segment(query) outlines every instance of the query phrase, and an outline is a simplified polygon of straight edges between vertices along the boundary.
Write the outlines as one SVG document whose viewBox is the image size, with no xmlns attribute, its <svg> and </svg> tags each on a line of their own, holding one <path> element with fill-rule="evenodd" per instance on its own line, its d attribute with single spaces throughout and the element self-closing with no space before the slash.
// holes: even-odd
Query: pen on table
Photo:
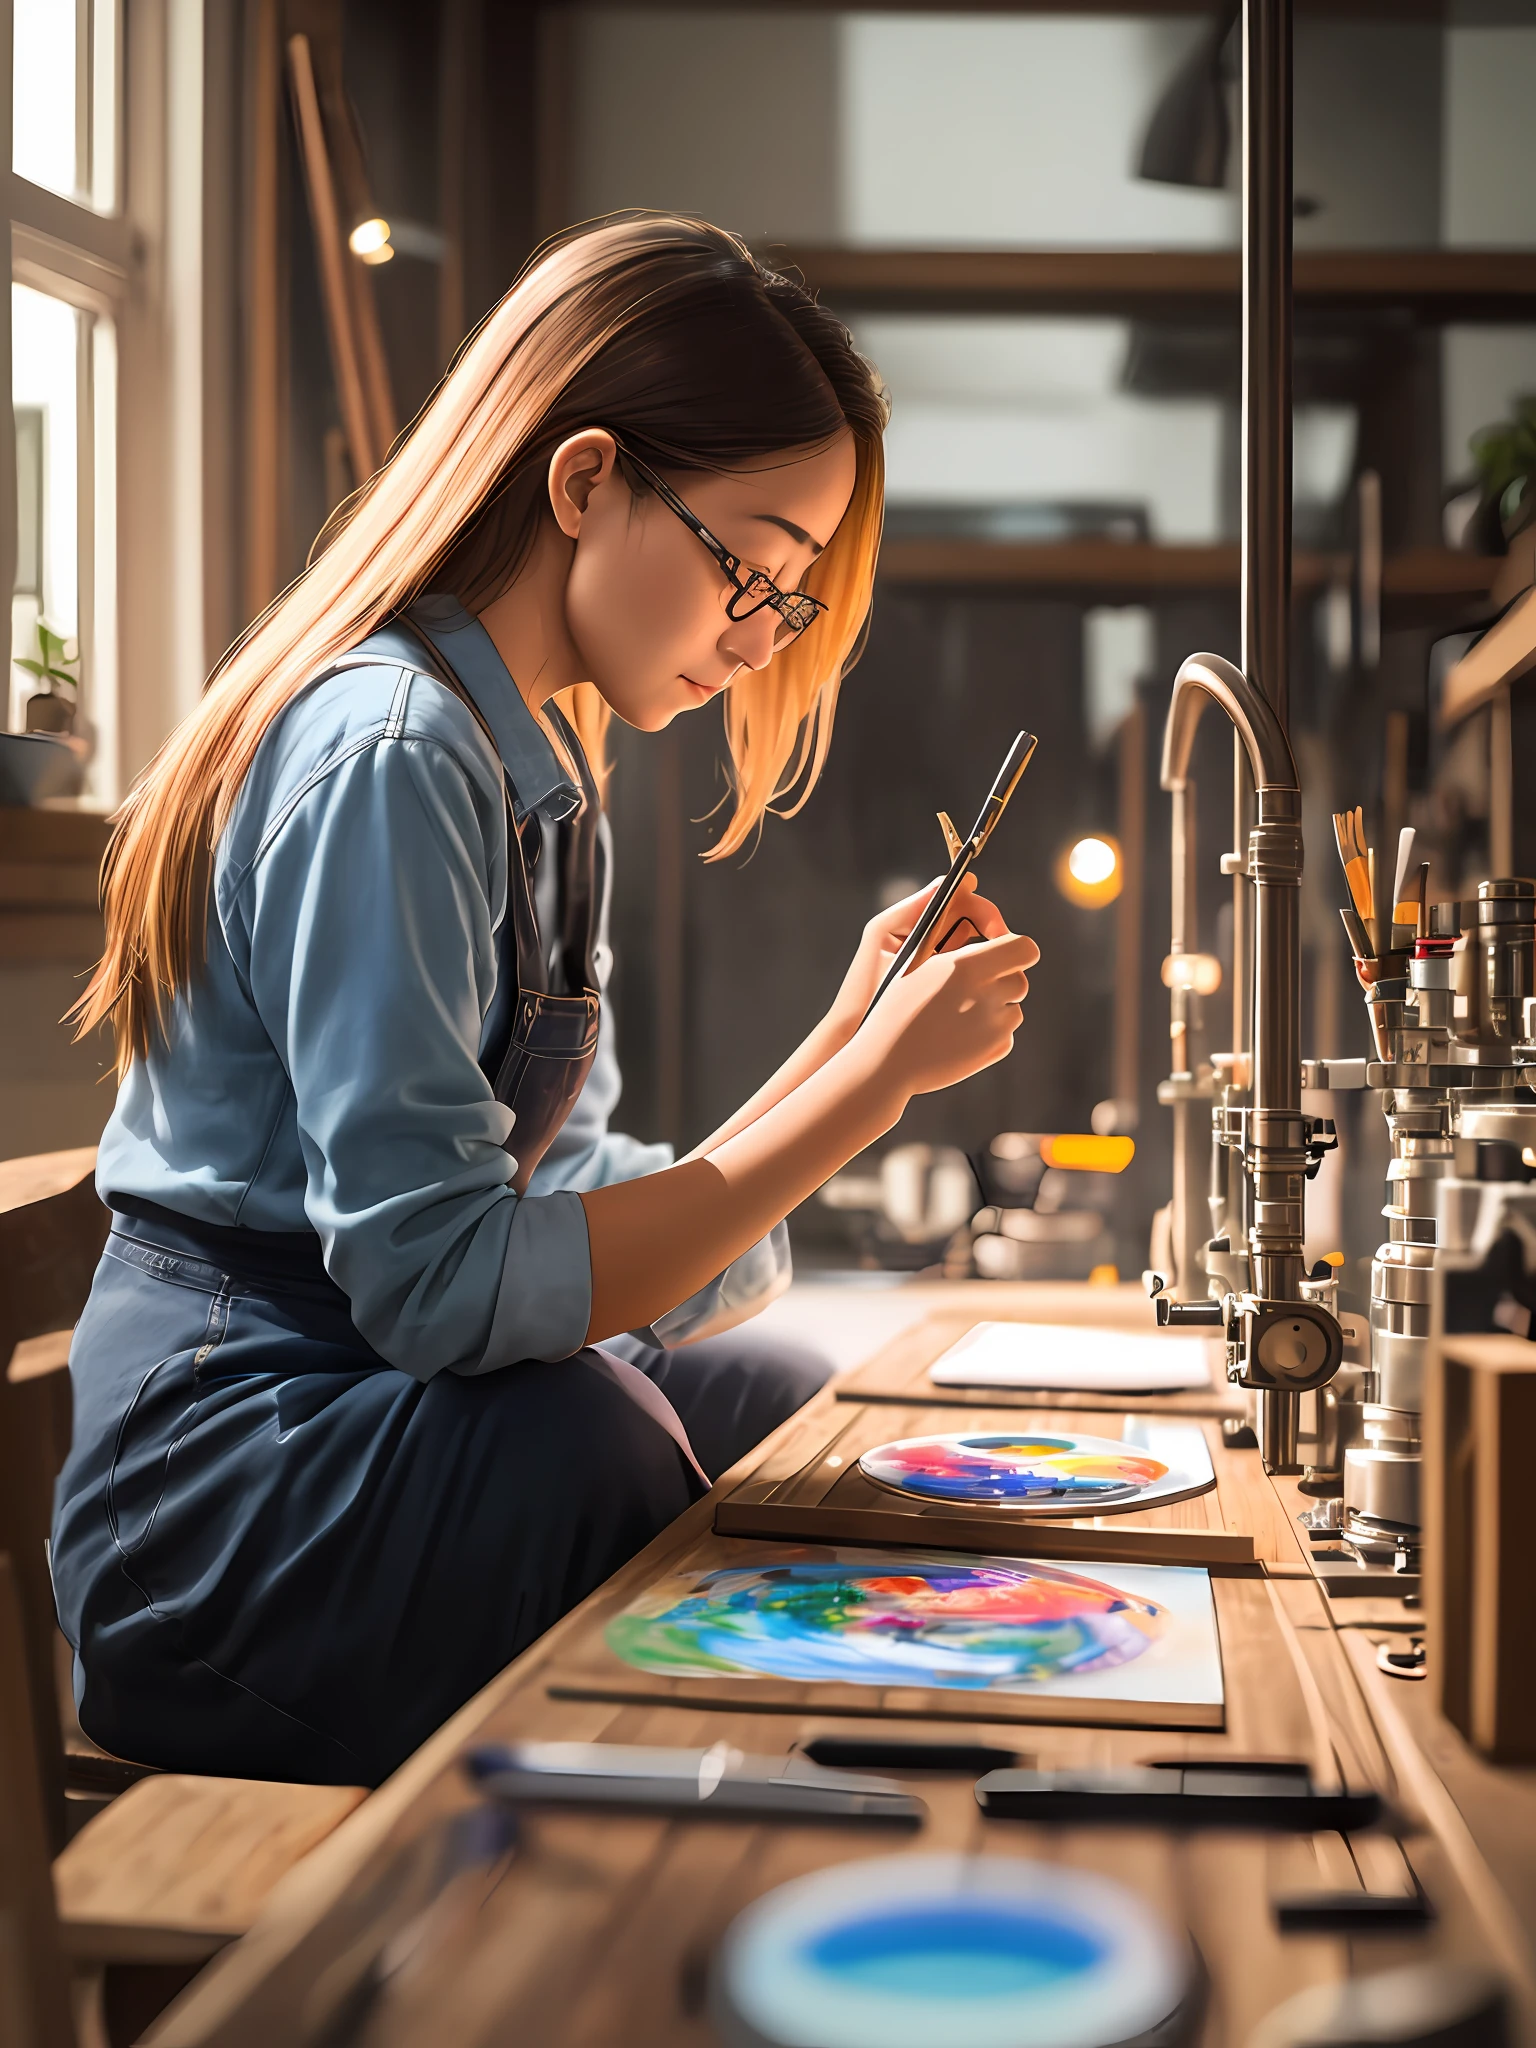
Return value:
<svg viewBox="0 0 1536 2048">
<path fill-rule="evenodd" d="M 927 1813 L 924 1803 L 891 1780 L 827 1769 L 792 1758 L 745 1755 L 722 1741 L 705 1750 L 667 1749 L 602 1743 L 528 1742 L 478 1747 L 464 1759 L 464 1768 L 480 1789 L 493 1798 L 514 1803 L 609 1807 L 694 1817 L 754 1815 L 777 1819 L 869 1821 L 917 1825 Z"/>
</svg>

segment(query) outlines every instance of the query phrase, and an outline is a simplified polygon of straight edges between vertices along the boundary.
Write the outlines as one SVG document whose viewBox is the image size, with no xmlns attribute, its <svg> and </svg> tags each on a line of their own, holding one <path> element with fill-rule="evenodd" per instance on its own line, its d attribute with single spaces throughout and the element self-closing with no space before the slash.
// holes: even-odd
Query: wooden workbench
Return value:
<svg viewBox="0 0 1536 2048">
<path fill-rule="evenodd" d="M 920 1832 L 549 1813 L 525 1816 L 512 1852 L 442 1883 L 440 1859 L 455 1819 L 475 1806 L 459 1760 L 479 1740 L 560 1738 L 687 1746 L 726 1741 L 749 1751 L 785 1754 L 820 1731 L 889 1730 L 902 1704 L 844 1686 L 765 1700 L 690 1697 L 684 1680 L 669 1700 L 580 1696 L 604 1618 L 672 1567 L 718 1561 L 743 1543 L 715 1529 L 721 1505 L 801 1472 L 849 1429 L 851 1380 L 827 1390 L 465 1707 L 276 1891 L 255 1929 L 206 1971 L 149 2035 L 158 2048 L 271 2048 L 272 2041 L 467 2048 L 514 2039 L 550 2048 L 705 2048 L 719 2039 L 703 2009 L 710 1954 L 731 1920 L 750 1900 L 796 1874 L 888 1851 L 986 1848 L 1112 1873 L 1188 1928 L 1210 1978 L 1197 2037 L 1206 2048 L 1238 2048 L 1264 2013 L 1302 1986 L 1436 1955 L 1492 1963 L 1511 1984 L 1526 2048 L 1536 2048 L 1536 1772 L 1491 1771 L 1426 1707 L 1425 1688 L 1381 1675 L 1371 1621 L 1350 1602 L 1331 1603 L 1311 1571 L 1288 1501 L 1263 1478 L 1256 1452 L 1225 1450 L 1211 1427 L 1219 1486 L 1206 1520 L 1254 1537 L 1255 1560 L 1216 1577 L 1226 1693 L 1225 1727 L 1195 1731 L 947 1718 L 932 1733 L 992 1742 L 1044 1767 L 1125 1764 L 1183 1757 L 1304 1759 L 1319 1781 L 1380 1790 L 1402 1818 L 1399 1831 L 1298 1837 L 1045 1827 L 981 1819 L 969 1779 L 903 1773 L 930 1809 Z M 1433 1917 L 1386 1933 L 1281 1932 L 1278 1905 L 1351 1890 L 1406 1899 L 1423 1890 Z M 892 1347 L 906 1366 L 916 1354 L 911 1334 Z"/>
</svg>

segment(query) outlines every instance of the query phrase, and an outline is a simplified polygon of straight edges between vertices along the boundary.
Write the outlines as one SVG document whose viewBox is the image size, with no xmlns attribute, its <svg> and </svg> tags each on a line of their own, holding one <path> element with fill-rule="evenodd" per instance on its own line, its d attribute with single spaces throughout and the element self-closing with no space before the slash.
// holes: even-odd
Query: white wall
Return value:
<svg viewBox="0 0 1536 2048">
<path fill-rule="evenodd" d="M 1452 246 L 1536 248 L 1536 27 L 1457 27 L 1446 31 L 1443 199 L 1444 239 Z M 1507 415 L 1516 397 L 1536 390 L 1536 328 L 1465 327 L 1447 329 L 1443 343 L 1443 422 L 1445 474 L 1449 480 L 1469 475 L 1468 436 L 1477 428 Z"/>
<path fill-rule="evenodd" d="M 841 18 L 841 106 L 839 122 L 843 231 L 853 243 L 1203 246 L 1231 243 L 1237 236 L 1236 202 L 1231 195 L 1157 185 L 1136 180 L 1134 167 L 1148 118 L 1168 79 L 1206 28 L 1202 19 L 1016 18 L 937 12 L 928 16 L 861 14 Z"/>
</svg>

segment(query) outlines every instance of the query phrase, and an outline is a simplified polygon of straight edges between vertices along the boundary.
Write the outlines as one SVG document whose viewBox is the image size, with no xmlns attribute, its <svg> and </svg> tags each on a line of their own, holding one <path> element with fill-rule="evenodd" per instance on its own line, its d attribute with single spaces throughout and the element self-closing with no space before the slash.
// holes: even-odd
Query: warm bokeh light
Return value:
<svg viewBox="0 0 1536 2048">
<path fill-rule="evenodd" d="M 378 264 L 389 261 L 394 253 L 391 243 L 389 222 L 381 217 L 373 217 L 356 224 L 349 237 L 349 246 L 352 252 L 367 264 Z"/>
<path fill-rule="evenodd" d="M 1123 880 L 1123 864 L 1118 843 L 1107 834 L 1093 834 L 1080 837 L 1057 857 L 1055 877 L 1058 888 L 1068 901 L 1083 907 L 1100 907 L 1114 901 L 1121 891 Z"/>
<path fill-rule="evenodd" d="M 1223 973 L 1220 961 L 1214 955 L 1199 953 L 1182 953 L 1167 955 L 1162 963 L 1161 978 L 1167 988 L 1181 988 L 1202 995 L 1214 994 L 1222 985 Z"/>
<path fill-rule="evenodd" d="M 1087 837 L 1077 842 L 1071 849 L 1068 856 L 1068 870 L 1076 881 L 1089 886 L 1101 884 L 1113 875 L 1118 865 L 1115 849 L 1105 840 L 1095 837 Z"/>
<path fill-rule="evenodd" d="M 1069 1133 L 1041 1137 L 1039 1142 L 1040 1156 L 1047 1166 L 1067 1170 L 1117 1174 L 1124 1170 L 1135 1156 L 1135 1142 L 1130 1136 Z"/>
</svg>

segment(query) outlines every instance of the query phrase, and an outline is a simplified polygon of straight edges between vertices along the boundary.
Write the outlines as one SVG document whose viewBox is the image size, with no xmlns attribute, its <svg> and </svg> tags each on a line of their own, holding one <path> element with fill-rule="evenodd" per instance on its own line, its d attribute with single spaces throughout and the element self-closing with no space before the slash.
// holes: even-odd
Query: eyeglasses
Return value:
<svg viewBox="0 0 1536 2048">
<path fill-rule="evenodd" d="M 775 653 L 792 644 L 828 607 L 805 592 L 784 593 L 762 572 L 744 569 L 741 560 L 720 542 L 655 471 L 620 443 L 621 457 L 642 475 L 664 504 L 695 534 L 712 555 L 733 590 L 725 605 L 728 618 L 743 621 L 769 606 L 779 615 L 772 642 Z"/>
</svg>

